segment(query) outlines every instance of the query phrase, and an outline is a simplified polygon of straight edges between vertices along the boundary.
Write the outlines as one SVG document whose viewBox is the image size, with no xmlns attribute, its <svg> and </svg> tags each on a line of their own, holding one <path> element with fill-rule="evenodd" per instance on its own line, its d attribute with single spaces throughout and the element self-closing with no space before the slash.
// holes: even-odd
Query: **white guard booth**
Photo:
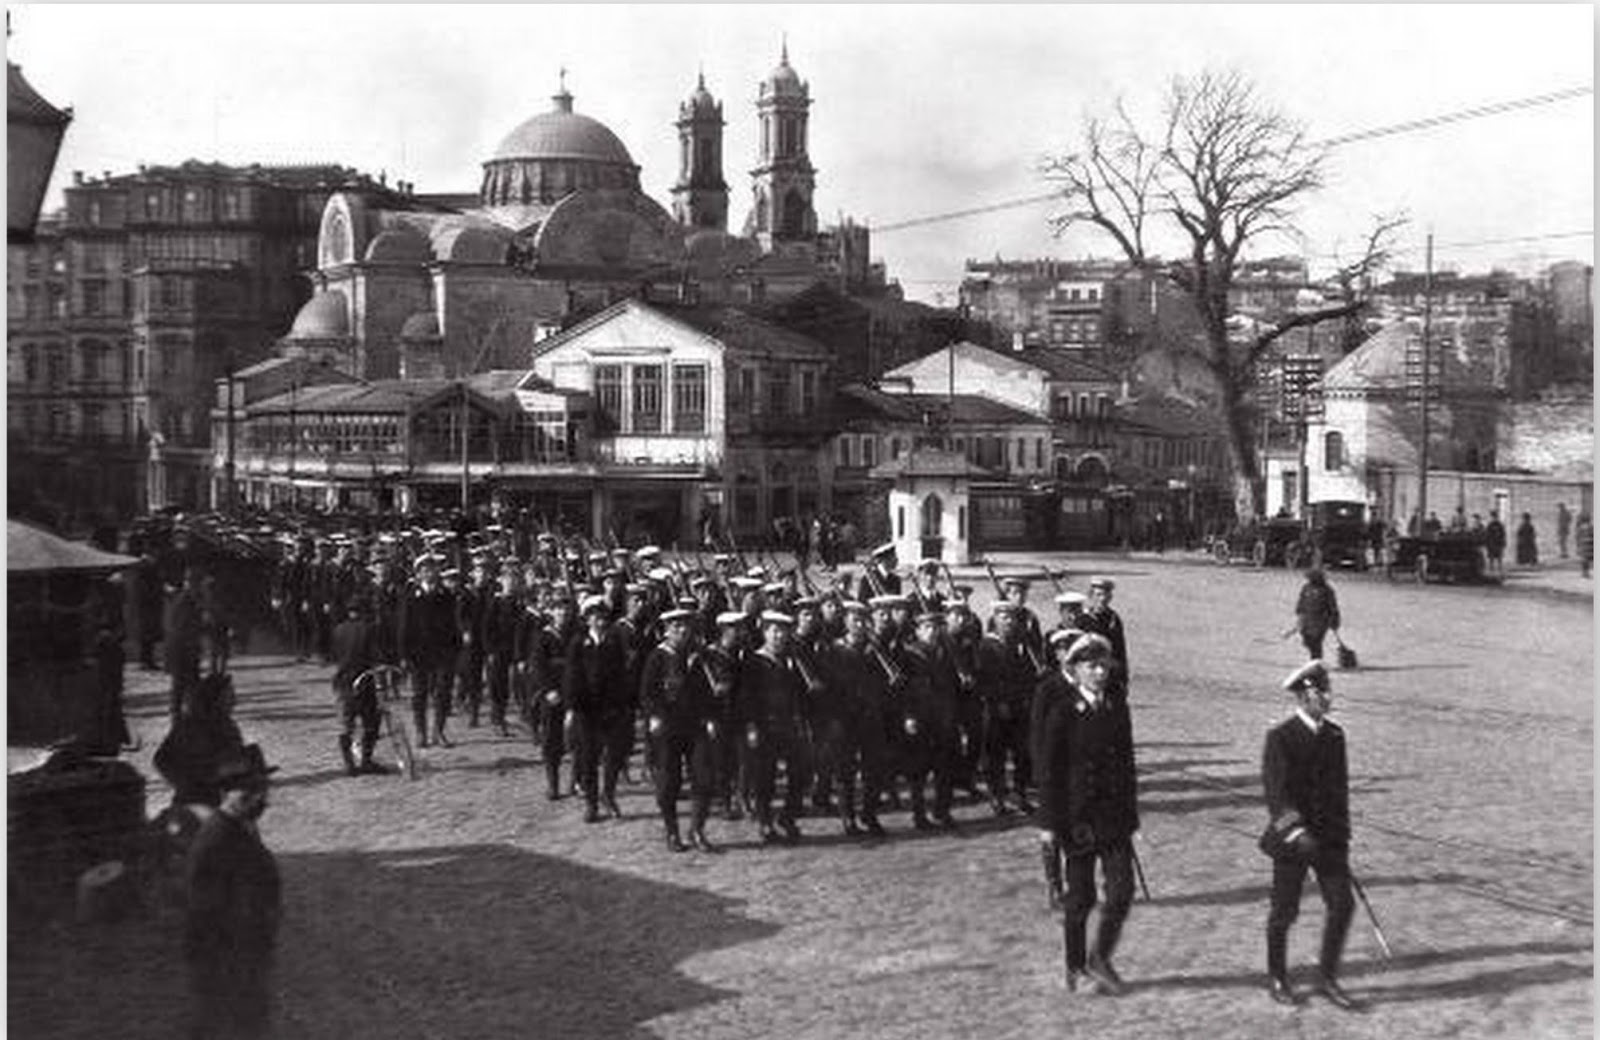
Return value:
<svg viewBox="0 0 1600 1040">
<path fill-rule="evenodd" d="M 897 459 L 880 464 L 871 471 L 872 478 L 894 481 L 888 497 L 890 535 L 899 561 L 906 564 L 933 558 L 953 567 L 969 564 L 971 524 L 970 481 L 996 478 L 993 473 L 970 462 L 964 455 L 938 448 L 918 447 Z"/>
</svg>

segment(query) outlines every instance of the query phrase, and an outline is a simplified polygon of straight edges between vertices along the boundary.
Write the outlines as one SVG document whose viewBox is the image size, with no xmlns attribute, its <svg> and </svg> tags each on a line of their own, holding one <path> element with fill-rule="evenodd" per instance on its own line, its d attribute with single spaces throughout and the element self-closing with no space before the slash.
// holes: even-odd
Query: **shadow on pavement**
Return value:
<svg viewBox="0 0 1600 1040">
<path fill-rule="evenodd" d="M 1270 892 L 1270 872 L 1267 861 L 1262 857 L 1262 883 L 1232 888 L 1190 894 L 1158 897 L 1148 901 L 1150 906 L 1203 907 L 1260 904 L 1265 914 Z M 1366 889 L 1414 887 L 1428 885 L 1456 884 L 1468 880 L 1466 875 L 1446 872 L 1427 875 L 1361 875 L 1361 882 Z M 1301 905 L 1320 905 L 1314 882 L 1306 885 Z"/>
<path fill-rule="evenodd" d="M 731 994 L 687 978 L 676 967 L 695 954 L 768 938 L 778 926 L 739 916 L 740 903 L 693 889 L 602 870 L 504 845 L 428 847 L 404 852 L 287 854 L 278 856 L 286 896 L 275 983 L 278 1035 L 298 1039 L 546 1036 L 581 1039 L 646 1037 L 645 1023 L 659 1016 L 713 1003 Z M 10 934 L 8 1019 L 13 1030 L 42 1040 L 113 1034 L 131 1040 L 182 1036 L 187 1004 L 176 921 L 145 918 L 117 925 Z"/>
<path fill-rule="evenodd" d="M 1354 994 L 1375 1005 L 1443 998 L 1480 997 L 1488 993 L 1503 994 L 1529 986 L 1558 984 L 1592 976 L 1593 966 L 1562 960 L 1550 963 L 1491 971 L 1461 978 L 1388 987 L 1348 986 Z M 1591 953 L 1587 945 L 1533 942 L 1524 944 L 1486 945 L 1397 956 L 1389 961 L 1346 960 L 1340 979 L 1346 981 L 1352 976 L 1365 976 L 1505 957 Z M 1130 992 L 1147 990 L 1248 988 L 1265 990 L 1265 969 L 1243 972 L 1168 976 L 1128 980 Z"/>
</svg>

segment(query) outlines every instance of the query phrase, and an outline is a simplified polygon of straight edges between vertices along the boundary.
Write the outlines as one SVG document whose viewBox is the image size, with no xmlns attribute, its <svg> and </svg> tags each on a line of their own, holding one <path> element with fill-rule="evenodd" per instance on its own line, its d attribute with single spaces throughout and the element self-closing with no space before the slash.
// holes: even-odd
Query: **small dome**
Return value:
<svg viewBox="0 0 1600 1040">
<path fill-rule="evenodd" d="M 684 115 L 720 115 L 720 107 L 713 96 L 706 87 L 703 72 L 699 76 L 696 88 L 689 96 L 681 107 Z"/>
<path fill-rule="evenodd" d="M 287 338 L 297 340 L 334 339 L 348 338 L 349 333 L 348 301 L 344 293 L 336 288 L 314 295 L 299 311 Z"/>
<path fill-rule="evenodd" d="M 625 146 L 613 132 L 599 121 L 572 111 L 572 96 L 564 91 L 555 96 L 556 107 L 551 111 L 536 115 L 516 127 L 500 144 L 493 156 L 493 160 L 538 159 L 575 159 L 633 166 L 633 161 Z"/>
<path fill-rule="evenodd" d="M 427 263 L 433 258 L 427 241 L 414 231 L 406 228 L 390 228 L 377 235 L 368 246 L 365 257 L 367 261 L 397 263 Z"/>
<path fill-rule="evenodd" d="M 443 230 L 434 237 L 434 250 L 439 260 L 458 263 L 501 264 L 506 261 L 510 235 L 502 229 L 470 226 L 456 226 Z"/>
<path fill-rule="evenodd" d="M 436 315 L 431 311 L 420 311 L 407 318 L 400 331 L 400 339 L 405 340 L 415 340 L 438 339 L 442 337 Z"/>
<path fill-rule="evenodd" d="M 779 65 L 775 67 L 761 86 L 761 95 L 803 97 L 806 93 L 806 86 L 789 63 L 786 44 L 784 44 Z"/>
</svg>

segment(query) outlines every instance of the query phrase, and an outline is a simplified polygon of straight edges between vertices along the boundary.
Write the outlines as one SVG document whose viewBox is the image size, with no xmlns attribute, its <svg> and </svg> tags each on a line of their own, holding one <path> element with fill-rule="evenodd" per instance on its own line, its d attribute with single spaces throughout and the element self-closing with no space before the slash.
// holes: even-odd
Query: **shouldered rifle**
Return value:
<svg viewBox="0 0 1600 1040">
<path fill-rule="evenodd" d="M 1005 598 L 1004 590 L 993 567 L 992 563 L 985 561 L 985 565 L 986 571 L 991 580 L 996 595 L 999 600 L 1003 601 Z"/>
</svg>

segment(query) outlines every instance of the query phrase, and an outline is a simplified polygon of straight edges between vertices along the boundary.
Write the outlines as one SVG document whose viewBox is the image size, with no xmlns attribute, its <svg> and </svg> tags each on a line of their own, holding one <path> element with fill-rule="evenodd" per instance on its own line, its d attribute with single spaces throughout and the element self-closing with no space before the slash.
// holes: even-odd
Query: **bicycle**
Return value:
<svg viewBox="0 0 1600 1040">
<path fill-rule="evenodd" d="M 397 665 L 380 665 L 362 672 L 352 683 L 352 689 L 358 695 L 364 691 L 363 683 L 373 690 L 380 717 L 380 725 L 402 771 L 409 780 L 417 779 L 417 761 L 410 735 L 407 729 L 405 706 L 405 693 L 406 671 Z"/>
</svg>

